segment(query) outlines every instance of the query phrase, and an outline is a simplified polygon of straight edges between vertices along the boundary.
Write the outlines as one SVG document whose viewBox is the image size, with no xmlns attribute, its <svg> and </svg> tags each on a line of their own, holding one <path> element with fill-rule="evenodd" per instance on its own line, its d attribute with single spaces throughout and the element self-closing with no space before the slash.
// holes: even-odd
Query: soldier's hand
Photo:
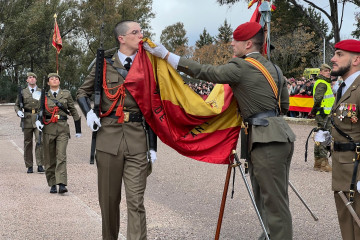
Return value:
<svg viewBox="0 0 360 240">
<path fill-rule="evenodd" d="M 45 125 L 41 124 L 41 123 L 38 119 L 35 123 L 38 130 L 42 132 L 42 130 L 44 126 Z"/>
<path fill-rule="evenodd" d="M 156 151 L 151 149 L 149 150 L 150 152 L 150 157 L 153 164 L 157 159 Z"/>
<path fill-rule="evenodd" d="M 144 42 L 143 46 L 146 51 L 157 57 L 167 60 L 168 63 L 176 70 L 180 59 L 180 56 L 179 56 L 168 51 L 163 45 L 159 43 L 155 43 L 156 45 L 155 47 L 151 47 L 147 42 Z"/>
<path fill-rule="evenodd" d="M 17 114 L 20 118 L 24 118 L 24 113 L 23 112 L 19 110 L 17 113 Z"/>
<path fill-rule="evenodd" d="M 87 114 L 86 118 L 87 120 L 87 124 L 93 132 L 94 131 L 98 131 L 101 126 L 100 120 L 97 116 L 93 111 L 92 108 Z"/>
<path fill-rule="evenodd" d="M 82 136 L 82 134 L 80 133 L 76 133 L 75 137 L 78 138 Z"/>
</svg>

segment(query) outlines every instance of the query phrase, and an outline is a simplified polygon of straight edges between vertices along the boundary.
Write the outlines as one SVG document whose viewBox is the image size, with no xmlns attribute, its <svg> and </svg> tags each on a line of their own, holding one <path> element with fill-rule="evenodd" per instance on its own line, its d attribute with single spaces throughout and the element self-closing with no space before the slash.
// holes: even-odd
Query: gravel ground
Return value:
<svg viewBox="0 0 360 240">
<path fill-rule="evenodd" d="M 26 174 L 23 159 L 23 138 L 19 124 L 19 120 L 11 105 L 0 106 L 0 144 L 1 173 L 0 178 L 0 239 L 80 239 L 101 239 L 101 217 L 97 197 L 97 175 L 95 166 L 89 164 L 89 158 L 91 135 L 83 118 L 83 136 L 77 139 L 73 137 L 69 141 L 67 154 L 68 158 L 68 185 L 69 193 L 63 195 L 57 194 L 50 194 L 44 174 Z M 149 177 L 145 200 L 147 215 L 148 239 L 166 240 L 171 239 L 194 239 L 198 240 L 214 238 L 227 168 L 227 166 L 204 163 L 184 157 L 159 141 L 158 152 L 158 159 L 154 165 L 153 172 Z M 293 191 L 289 189 L 291 210 L 293 218 L 294 239 L 341 239 L 331 185 L 331 173 L 317 172 L 313 171 L 313 141 L 309 141 L 308 162 L 304 162 L 304 150 L 307 136 L 314 125 L 293 120 L 288 122 L 297 136 L 296 145 L 290 173 L 290 180 L 319 219 L 315 221 Z M 230 184 L 224 215 L 220 239 L 257 239 L 262 231 L 239 171 L 236 176 L 234 199 L 230 198 L 231 188 Z M 122 200 L 121 211 L 120 239 L 126 239 L 126 203 Z M 74 124 L 69 119 L 70 131 L 74 133 Z"/>
</svg>

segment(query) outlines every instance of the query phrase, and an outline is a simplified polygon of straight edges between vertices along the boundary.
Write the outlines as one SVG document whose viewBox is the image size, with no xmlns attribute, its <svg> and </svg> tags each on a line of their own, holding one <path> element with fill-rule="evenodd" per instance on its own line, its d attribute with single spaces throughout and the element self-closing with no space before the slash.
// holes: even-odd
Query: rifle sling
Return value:
<svg viewBox="0 0 360 240">
<path fill-rule="evenodd" d="M 57 107 L 58 107 L 68 115 L 70 115 L 70 113 L 60 102 L 55 99 L 51 99 L 55 104 Z"/>
<path fill-rule="evenodd" d="M 116 69 L 119 74 L 125 79 L 128 73 L 129 72 L 125 69 L 119 68 L 113 66 L 114 62 L 111 58 L 105 58 L 107 63 L 108 63 L 115 69 Z"/>
</svg>

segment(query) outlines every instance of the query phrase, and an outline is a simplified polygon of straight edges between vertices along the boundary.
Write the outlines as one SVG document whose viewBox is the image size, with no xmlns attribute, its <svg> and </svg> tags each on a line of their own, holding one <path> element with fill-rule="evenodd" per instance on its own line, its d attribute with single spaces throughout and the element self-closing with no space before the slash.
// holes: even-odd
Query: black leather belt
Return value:
<svg viewBox="0 0 360 240">
<path fill-rule="evenodd" d="M 268 126 L 269 124 L 268 120 L 264 118 L 270 117 L 274 117 L 279 115 L 278 114 L 276 110 L 269 110 L 269 111 L 257 113 L 244 120 L 245 123 L 248 123 L 248 125 L 263 126 Z"/>
<path fill-rule="evenodd" d="M 59 120 L 67 120 L 68 119 L 67 116 L 58 115 L 54 115 L 56 119 L 57 118 Z M 46 115 L 46 120 L 50 120 L 51 118 L 51 116 L 50 115 Z"/>
<path fill-rule="evenodd" d="M 357 145 L 360 146 L 360 143 L 355 143 L 351 142 L 347 143 L 338 142 L 334 142 L 333 148 L 335 152 L 336 151 L 342 152 L 349 151 L 355 151 Z"/>
<path fill-rule="evenodd" d="M 124 122 L 142 122 L 143 120 L 143 115 L 141 113 L 137 112 L 125 112 L 124 110 Z M 119 117 L 114 115 L 117 112 L 112 112 L 106 117 L 115 118 L 113 119 L 118 119 Z"/>
<path fill-rule="evenodd" d="M 37 111 L 37 109 L 24 109 L 24 112 L 29 112 L 33 114 L 35 114 Z"/>
</svg>

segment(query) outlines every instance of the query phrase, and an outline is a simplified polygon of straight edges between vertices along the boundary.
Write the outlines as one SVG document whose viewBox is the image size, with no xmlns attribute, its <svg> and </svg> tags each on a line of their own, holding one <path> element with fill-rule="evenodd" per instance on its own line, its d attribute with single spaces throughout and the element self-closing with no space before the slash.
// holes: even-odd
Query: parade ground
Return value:
<svg viewBox="0 0 360 240">
<path fill-rule="evenodd" d="M 72 239 L 77 240 L 90 240 L 101 239 L 101 216 L 97 193 L 97 174 L 96 165 L 89 165 L 91 134 L 84 117 L 82 117 L 82 138 L 75 138 L 74 122 L 71 116 L 68 121 L 72 135 L 67 148 L 68 194 L 50 194 L 46 181 L 45 174 L 37 173 L 35 164 L 33 174 L 27 174 L 23 158 L 23 135 L 19 126 L 20 120 L 15 113 L 13 105 L 1 105 L 0 110 L 0 227 L 0 240 L 37 240 L 41 239 L 52 240 Z M 216 165 L 197 161 L 183 156 L 158 140 L 157 160 L 153 166 L 153 173 L 149 176 L 145 197 L 145 204 L 147 216 L 148 239 L 167 240 L 172 239 L 207 240 L 214 239 L 227 169 L 227 165 Z M 293 219 L 294 239 L 303 240 L 337 240 L 341 238 L 331 184 L 331 173 L 313 171 L 313 139 L 309 140 L 308 162 L 304 162 L 304 155 L 306 139 L 314 125 L 314 123 L 293 120 L 288 121 L 297 137 L 290 173 L 290 180 L 319 220 L 315 221 L 291 188 L 289 186 L 290 207 Z M 233 240 L 255 240 L 261 234 L 262 230 L 240 173 L 237 168 L 233 199 L 231 199 L 232 177 L 229 188 L 221 231 L 220 239 Z M 127 211 L 124 191 L 121 207 L 120 239 L 126 239 Z"/>
</svg>

